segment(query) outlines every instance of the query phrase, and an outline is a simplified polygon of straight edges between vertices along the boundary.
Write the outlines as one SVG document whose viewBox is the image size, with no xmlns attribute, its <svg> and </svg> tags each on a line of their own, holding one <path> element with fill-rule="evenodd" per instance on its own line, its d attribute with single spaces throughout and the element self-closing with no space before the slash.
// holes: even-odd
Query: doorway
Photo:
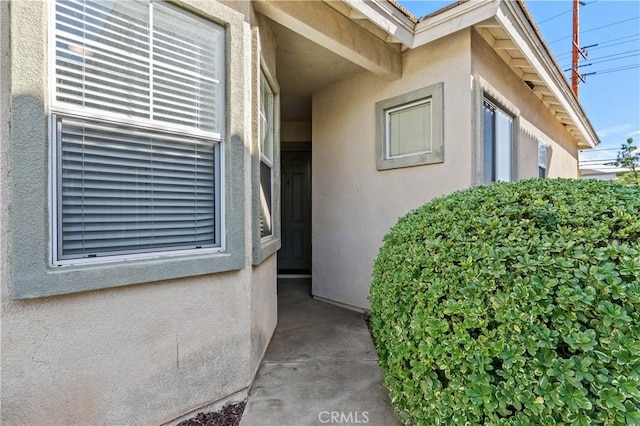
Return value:
<svg viewBox="0 0 640 426">
<path fill-rule="evenodd" d="M 311 270 L 311 149 L 305 145 L 299 148 L 284 149 L 281 153 L 281 221 L 281 236 L 282 245 L 277 255 L 278 273 L 285 274 L 309 274 Z"/>
</svg>

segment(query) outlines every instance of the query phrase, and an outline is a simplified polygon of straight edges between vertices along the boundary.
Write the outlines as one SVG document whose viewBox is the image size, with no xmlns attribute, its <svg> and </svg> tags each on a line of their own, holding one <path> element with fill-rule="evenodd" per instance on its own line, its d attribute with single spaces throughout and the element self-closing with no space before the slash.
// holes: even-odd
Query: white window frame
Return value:
<svg viewBox="0 0 640 426">
<path fill-rule="evenodd" d="M 258 110 L 261 121 L 264 120 L 267 131 L 271 133 L 271 137 L 269 141 L 272 159 L 263 152 L 262 145 L 263 137 L 265 136 L 262 132 L 262 126 L 258 126 L 259 132 L 258 131 L 260 158 L 260 163 L 264 163 L 270 170 L 270 196 L 271 204 L 269 208 L 270 233 L 261 237 L 262 242 L 273 236 L 275 223 L 273 211 L 275 201 L 274 197 L 275 193 L 274 189 L 275 171 L 275 126 L 275 95 L 263 66 L 261 67 L 260 78 L 260 85 L 259 108 Z M 263 84 L 268 91 L 270 103 L 267 107 L 271 109 L 270 117 L 264 116 L 262 100 L 263 102 L 262 92 Z M 262 188 L 262 181 L 259 186 Z"/>
<path fill-rule="evenodd" d="M 422 99 L 408 104 L 385 110 L 385 126 L 386 130 L 385 141 L 385 158 L 390 159 L 407 157 L 431 153 L 433 150 L 433 132 L 431 128 L 431 124 L 433 121 L 433 106 L 431 97 Z M 430 124 L 430 131 L 428 143 L 430 148 L 426 150 L 412 152 L 398 155 L 392 155 L 391 136 L 391 115 L 420 105 L 428 105 L 431 107 L 429 116 Z"/>
<path fill-rule="evenodd" d="M 544 142 L 538 138 L 538 177 L 543 179 L 548 177 L 547 172 L 548 174 L 548 145 Z M 544 161 L 542 161 L 541 155 L 544 155 Z M 545 176 L 541 176 L 542 173 Z"/>
<path fill-rule="evenodd" d="M 253 28 L 252 33 L 252 103 L 255 116 L 254 120 L 252 149 L 253 153 L 251 165 L 252 169 L 252 263 L 255 267 L 261 264 L 267 259 L 273 256 L 281 246 L 281 209 L 280 160 L 280 88 L 272 65 L 262 49 L 259 28 Z M 273 102 L 273 119 L 272 159 L 267 158 L 262 152 L 260 124 L 261 86 L 263 77 L 271 91 Z M 271 166 L 271 211 L 272 231 L 270 235 L 262 236 L 260 227 L 261 217 L 261 167 L 264 161 Z"/>
<path fill-rule="evenodd" d="M 482 101 L 482 120 L 481 120 L 483 131 L 482 143 L 483 149 L 483 183 L 488 184 L 497 181 L 506 181 L 503 179 L 499 179 L 497 175 L 500 164 L 496 154 L 500 148 L 505 148 L 504 141 L 498 138 L 499 133 L 495 130 L 499 122 L 499 115 L 502 114 L 510 119 L 510 128 L 508 134 L 509 139 L 508 141 L 509 157 L 508 161 L 509 173 L 509 178 L 506 182 L 511 182 L 516 180 L 516 175 L 517 165 L 515 159 L 517 158 L 515 138 L 516 140 L 516 127 L 517 119 L 509 110 L 490 97 L 484 95 Z M 486 153 L 485 149 L 487 141 L 484 140 L 485 136 L 485 122 L 484 115 L 485 103 L 489 105 L 495 111 L 494 119 L 492 123 L 494 127 L 493 137 L 491 142 L 493 155 L 490 162 L 492 174 L 492 178 L 488 179 L 484 176 L 488 162 L 485 157 Z"/>
<path fill-rule="evenodd" d="M 473 155 L 475 159 L 473 175 L 473 184 L 489 184 L 485 179 L 484 127 L 484 100 L 487 99 L 505 113 L 512 117 L 512 145 L 511 154 L 512 158 L 511 175 L 511 181 L 518 181 L 518 150 L 520 131 L 520 110 L 511 102 L 497 89 L 481 76 L 473 75 L 473 82 L 474 104 L 473 111 L 475 120 L 474 129 L 474 151 Z"/>
<path fill-rule="evenodd" d="M 66 266 L 107 263 L 129 260 L 152 258 L 168 255 L 190 255 L 204 253 L 216 253 L 226 251 L 226 233 L 224 227 L 225 198 L 223 195 L 225 190 L 224 173 L 224 146 L 222 142 L 214 142 L 214 168 L 220 171 L 215 173 L 214 188 L 215 215 L 216 245 L 212 247 L 206 247 L 194 249 L 157 250 L 138 253 L 127 253 L 110 255 L 106 254 L 98 257 L 81 257 L 66 259 L 61 259 L 61 243 L 59 239 L 61 216 L 60 208 L 61 202 L 61 195 L 59 189 L 60 161 L 58 149 L 61 138 L 58 127 L 58 118 L 66 117 L 73 118 L 93 118 L 85 115 L 65 114 L 61 116 L 53 113 L 49 120 L 49 140 L 53 142 L 50 144 L 49 167 L 50 172 L 49 199 L 49 210 L 51 214 L 51 243 L 50 263 L 54 266 Z M 163 132 L 163 134 L 173 134 L 187 136 L 194 136 L 187 133 L 171 132 Z M 123 124 L 120 122 L 109 120 L 99 120 L 107 124 Z M 150 126 L 143 126 L 139 125 L 134 127 L 150 130 L 158 130 Z"/>
<path fill-rule="evenodd" d="M 226 204 L 225 199 L 225 147 L 226 111 L 223 107 L 219 117 L 221 132 L 206 131 L 193 127 L 145 118 L 129 117 L 92 107 L 77 107 L 56 99 L 56 1 L 50 1 L 49 6 L 49 32 L 48 55 L 51 61 L 48 67 L 50 109 L 49 128 L 50 151 L 49 156 L 49 183 L 50 239 L 51 239 L 49 264 L 56 267 L 97 264 L 143 259 L 152 259 L 164 256 L 208 254 L 221 253 L 227 251 L 225 221 Z M 130 252 L 119 254 L 106 254 L 96 257 L 81 257 L 69 259 L 62 259 L 60 236 L 61 228 L 61 196 L 58 186 L 60 170 L 59 166 L 61 159 L 58 152 L 62 142 L 58 127 L 58 119 L 63 117 L 94 120 L 113 125 L 123 125 L 158 132 L 164 134 L 209 139 L 214 146 L 214 176 L 215 228 L 216 238 L 215 245 L 211 247 L 178 249 L 152 250 L 138 253 Z M 223 27 L 217 24 L 168 3 L 162 2 L 163 6 L 186 15 L 191 19 L 195 19 L 223 30 L 221 43 L 223 51 L 219 68 L 225 70 L 225 58 L 226 44 Z M 216 104 L 225 106 L 226 73 L 223 71 Z M 154 1 L 150 0 L 150 21 L 152 22 Z M 151 107 L 154 92 L 150 89 Z M 151 72 L 150 85 L 154 79 Z"/>
<path fill-rule="evenodd" d="M 376 120 L 376 164 L 377 170 L 384 170 L 440 163 L 444 162 L 444 83 L 437 83 L 432 85 L 381 101 L 377 102 L 375 106 Z M 430 149 L 401 155 L 391 155 L 390 130 L 390 115 L 396 112 L 422 104 L 430 104 Z"/>
</svg>

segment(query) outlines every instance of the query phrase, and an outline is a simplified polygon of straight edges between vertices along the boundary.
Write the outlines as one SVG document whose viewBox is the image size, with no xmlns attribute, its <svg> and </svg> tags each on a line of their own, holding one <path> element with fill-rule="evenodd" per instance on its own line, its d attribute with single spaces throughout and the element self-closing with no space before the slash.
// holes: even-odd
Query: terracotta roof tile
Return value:
<svg viewBox="0 0 640 426">
<path fill-rule="evenodd" d="M 415 22 L 417 22 L 418 18 L 414 15 L 407 9 L 398 2 L 395 0 L 387 0 L 389 3 L 406 16 Z"/>
</svg>

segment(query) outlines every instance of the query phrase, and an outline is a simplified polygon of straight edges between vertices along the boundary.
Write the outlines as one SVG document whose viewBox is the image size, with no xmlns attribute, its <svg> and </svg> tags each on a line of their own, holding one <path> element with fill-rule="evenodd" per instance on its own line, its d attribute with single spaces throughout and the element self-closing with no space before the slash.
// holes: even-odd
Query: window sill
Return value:
<svg viewBox="0 0 640 426">
<path fill-rule="evenodd" d="M 261 264 L 268 258 L 274 254 L 280 249 L 281 245 L 281 241 L 279 237 L 273 236 L 266 237 L 261 240 L 258 247 L 254 247 L 253 252 L 253 265 L 256 266 Z"/>
<path fill-rule="evenodd" d="M 214 252 L 209 251 L 200 255 L 171 255 L 163 254 L 152 257 L 139 258 L 97 263 L 78 264 L 44 268 L 34 272 L 34 267 L 30 272 L 14 273 L 14 285 L 11 297 L 15 300 L 61 295 L 88 291 L 168 280 L 185 278 L 242 269 L 244 265 L 244 259 L 242 254 Z"/>
</svg>

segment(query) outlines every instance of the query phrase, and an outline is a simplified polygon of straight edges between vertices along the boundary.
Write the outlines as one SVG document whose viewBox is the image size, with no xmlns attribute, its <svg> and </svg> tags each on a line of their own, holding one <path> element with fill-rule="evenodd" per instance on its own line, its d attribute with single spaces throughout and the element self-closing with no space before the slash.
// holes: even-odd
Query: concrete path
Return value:
<svg viewBox="0 0 640 426">
<path fill-rule="evenodd" d="M 361 314 L 315 300 L 310 297 L 310 280 L 300 279 L 280 279 L 278 283 L 278 325 L 250 391 L 241 426 L 292 426 L 350 424 L 388 426 L 401 425 L 394 415 L 387 393 L 382 384 L 382 376 L 377 364 L 377 356 L 365 322 Z"/>
</svg>

